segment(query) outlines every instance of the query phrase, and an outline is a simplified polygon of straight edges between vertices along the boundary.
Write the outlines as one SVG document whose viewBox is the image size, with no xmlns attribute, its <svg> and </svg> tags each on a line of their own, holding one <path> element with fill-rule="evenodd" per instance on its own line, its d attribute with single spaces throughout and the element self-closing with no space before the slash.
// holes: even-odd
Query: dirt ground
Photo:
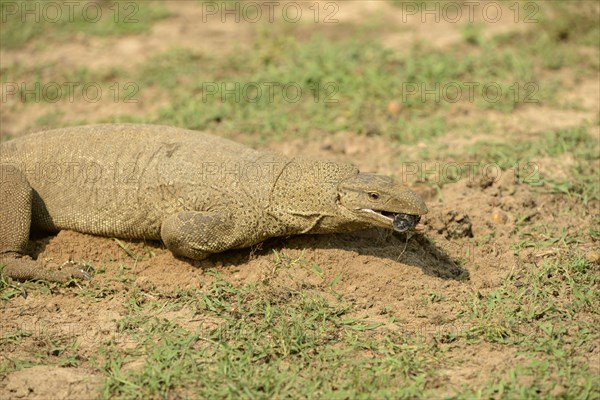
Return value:
<svg viewBox="0 0 600 400">
<path fill-rule="evenodd" d="M 306 236 L 274 239 L 254 248 L 232 251 L 198 262 L 187 262 L 176 259 L 158 243 L 123 242 L 128 249 L 143 257 L 141 261 L 134 261 L 115 240 L 66 231 L 31 241 L 30 255 L 57 264 L 68 258 L 89 261 L 104 272 L 85 285 L 105 288 L 107 298 L 84 304 L 70 289 L 51 286 L 47 294 L 14 298 L 0 309 L 1 325 L 0 336 L 17 326 L 27 330 L 61 329 L 63 335 L 83 335 L 78 353 L 91 356 L 96 351 L 100 336 L 116 333 L 115 322 L 125 311 L 122 303 L 108 295 L 119 291 L 122 284 L 117 278 L 120 263 L 130 268 L 137 287 L 146 292 L 174 293 L 182 289 L 207 287 L 214 278 L 207 270 L 217 267 L 225 279 L 236 284 L 261 281 L 270 275 L 276 251 L 293 259 L 302 257 L 308 262 L 316 262 L 330 279 L 342 273 L 337 290 L 365 305 L 360 313 L 371 321 L 385 320 L 375 310 L 386 308 L 400 321 L 405 333 L 414 334 L 469 328 L 453 326 L 448 318 L 465 295 L 498 287 L 506 277 L 520 272 L 524 261 L 542 261 L 557 255 L 559 249 L 527 250 L 517 255 L 513 248 L 517 221 L 542 222 L 573 232 L 594 223 L 590 216 L 574 215 L 560 219 L 565 203 L 554 194 L 535 194 L 528 185 L 520 183 L 513 169 L 496 176 L 475 175 L 444 186 L 440 192 L 418 183 L 414 175 L 407 175 L 407 180 L 428 203 L 429 212 L 423 219 L 419 230 L 408 237 L 375 230 L 341 235 Z M 197 23 L 202 11 L 194 1 L 168 2 L 172 16 L 155 24 L 149 34 L 110 38 L 77 38 L 58 48 L 27 48 L 1 52 L 2 64 L 50 61 L 57 67 L 79 65 L 94 67 L 142 62 L 175 43 L 195 50 L 235 51 L 234 42 L 241 46 L 252 41 L 254 31 L 248 24 Z M 396 175 L 404 169 L 403 155 L 428 144 L 403 145 L 380 136 L 359 136 L 350 132 L 340 132 L 331 136 L 319 136 L 268 143 L 259 147 L 289 155 L 305 155 L 353 162 L 362 170 Z M 545 106 L 524 108 L 508 115 L 491 110 L 469 110 L 456 114 L 456 119 L 482 117 L 493 119 L 517 136 L 553 128 L 577 126 L 585 121 L 594 122 L 599 110 L 598 81 L 580 82 L 570 87 L 568 97 L 583 104 L 579 111 L 557 110 Z M 9 374 L 0 384 L 0 397 L 36 399 L 50 398 L 88 398 L 102 379 L 83 368 L 38 366 Z M 459 346 L 453 354 L 458 363 L 443 372 L 447 383 L 455 386 L 484 380 L 480 372 L 500 367 L 509 357 L 501 346 L 491 343 L 479 343 L 476 354 L 464 354 Z M 433 29 L 414 21 L 408 24 L 405 33 L 381 34 L 381 44 L 397 49 L 415 40 L 425 40 L 441 47 L 461 39 L 460 26 L 453 24 L 435 24 Z M 117 114 L 145 114 L 160 107 L 165 101 L 158 92 L 156 97 L 131 106 L 122 104 L 76 105 L 63 109 L 66 118 L 82 113 L 91 120 Z M 53 105 L 39 104 L 23 113 L 16 112 L 2 113 L 3 132 L 16 136 L 27 133 L 34 118 L 45 113 Z M 389 20 L 395 17 L 388 2 L 355 2 L 342 3 L 340 17 L 362 19 L 367 15 L 383 15 Z M 538 166 L 546 176 L 561 176 L 573 161 L 567 157 L 557 159 L 538 159 Z M 486 137 L 485 131 L 469 137 L 458 137 L 451 131 L 435 141 L 438 148 L 464 145 Z M 308 284 L 315 278 L 301 268 L 287 278 L 277 277 L 272 285 Z M 36 348 L 36 334 L 20 345 L 13 347 L 11 357 L 18 357 Z M 587 354 L 591 368 L 599 374 L 599 346 Z M 598 243 L 589 242 L 573 245 L 572 251 L 590 252 L 598 249 Z M 443 293 L 445 302 L 424 303 L 422 298 L 431 293 Z M 492 30 L 527 29 L 509 22 L 494 25 Z M 168 317 L 192 324 L 184 310 Z M 444 159 L 439 164 L 419 166 L 443 174 Z M 560 79 L 569 83 L 573 78 L 565 74 Z M 594 135 L 600 135 L 597 126 L 591 129 Z M 504 140 L 491 133 L 489 139 Z M 484 243 L 475 247 L 473 239 Z"/>
</svg>

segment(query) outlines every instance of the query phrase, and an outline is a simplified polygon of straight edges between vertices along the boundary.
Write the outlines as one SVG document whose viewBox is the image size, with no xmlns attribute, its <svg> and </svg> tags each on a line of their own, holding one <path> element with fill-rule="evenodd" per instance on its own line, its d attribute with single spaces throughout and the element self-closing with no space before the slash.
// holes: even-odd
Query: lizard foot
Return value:
<svg viewBox="0 0 600 400">
<path fill-rule="evenodd" d="M 0 265 L 5 265 L 2 272 L 4 276 L 18 281 L 41 280 L 60 283 L 65 283 L 71 280 L 89 280 L 93 274 L 93 269 L 91 266 L 70 261 L 68 261 L 61 265 L 58 270 L 52 270 L 43 268 L 39 263 L 26 256 L 17 256 L 13 257 L 5 256 L 0 259 Z"/>
</svg>

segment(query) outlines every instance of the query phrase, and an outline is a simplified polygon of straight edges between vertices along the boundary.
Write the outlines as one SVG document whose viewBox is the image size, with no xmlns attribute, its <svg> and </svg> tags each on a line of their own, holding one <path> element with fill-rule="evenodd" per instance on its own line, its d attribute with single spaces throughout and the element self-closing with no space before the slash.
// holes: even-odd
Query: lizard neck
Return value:
<svg viewBox="0 0 600 400">
<path fill-rule="evenodd" d="M 277 230 L 279 234 L 318 233 L 327 233 L 348 231 L 352 230 L 356 221 L 341 213 L 337 205 L 338 185 L 341 180 L 358 173 L 358 169 L 350 164 L 295 158 L 289 161 L 281 170 L 279 175 L 274 182 L 267 209 L 267 213 L 276 221 Z"/>
</svg>

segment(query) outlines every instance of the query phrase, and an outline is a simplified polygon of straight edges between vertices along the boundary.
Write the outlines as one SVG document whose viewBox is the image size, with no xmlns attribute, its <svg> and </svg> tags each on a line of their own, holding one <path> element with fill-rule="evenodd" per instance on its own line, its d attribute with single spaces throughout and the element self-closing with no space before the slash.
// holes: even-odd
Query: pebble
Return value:
<svg viewBox="0 0 600 400">
<path fill-rule="evenodd" d="M 459 222 L 465 219 L 465 215 L 461 213 L 459 213 L 455 215 L 454 218 L 455 221 Z"/>
<path fill-rule="evenodd" d="M 496 224 L 504 224 L 508 221 L 508 216 L 502 211 L 498 210 L 494 210 L 491 215 L 491 220 Z"/>
<path fill-rule="evenodd" d="M 396 101 L 392 101 L 388 103 L 387 110 L 389 113 L 394 115 L 399 113 L 401 109 L 400 103 Z"/>
<path fill-rule="evenodd" d="M 600 263 L 600 253 L 597 251 L 592 250 L 587 253 L 586 252 L 585 258 L 588 262 L 597 264 Z"/>
</svg>

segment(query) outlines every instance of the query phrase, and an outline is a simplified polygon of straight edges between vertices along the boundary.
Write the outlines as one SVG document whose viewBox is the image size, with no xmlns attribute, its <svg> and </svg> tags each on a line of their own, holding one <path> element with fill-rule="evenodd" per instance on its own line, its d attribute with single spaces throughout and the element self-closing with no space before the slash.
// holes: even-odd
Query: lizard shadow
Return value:
<svg viewBox="0 0 600 400">
<path fill-rule="evenodd" d="M 443 249 L 439 247 L 425 236 L 419 233 L 405 234 L 394 233 L 388 230 L 375 228 L 367 230 L 349 233 L 306 235 L 272 238 L 252 250 L 250 257 L 256 255 L 266 257 L 272 256 L 274 250 L 281 252 L 288 250 L 294 250 L 301 254 L 306 261 L 324 265 L 335 261 L 331 256 L 319 250 L 343 250 L 355 252 L 362 256 L 371 256 L 391 265 L 400 263 L 419 268 L 427 275 L 446 280 L 466 281 L 470 279 L 468 270 L 462 267 L 459 260 L 455 260 Z M 196 261 L 188 259 L 182 259 L 199 268 L 211 266 L 217 259 L 225 265 L 235 266 L 248 262 L 248 248 L 231 250 L 213 255 L 207 260 Z M 40 254 L 55 236 L 42 233 L 32 233 L 27 252 L 36 260 Z M 166 250 L 160 241 L 127 241 L 131 243 L 142 243 L 146 246 Z M 60 258 L 71 259 L 69 255 L 70 251 L 65 251 Z M 98 241 L 107 239 L 99 237 Z"/>
<path fill-rule="evenodd" d="M 443 249 L 439 247 L 425 236 L 418 233 L 412 233 L 410 237 L 405 234 L 394 233 L 384 229 L 371 229 L 352 233 L 291 236 L 287 238 L 274 238 L 265 242 L 254 254 L 261 255 L 271 254 L 273 250 L 284 251 L 289 248 L 302 252 L 305 259 L 310 262 L 315 261 L 331 262 L 330 258 L 324 260 L 321 252 L 307 252 L 308 249 L 319 250 L 330 250 L 337 249 L 353 251 L 362 256 L 368 256 L 375 257 L 391 264 L 401 263 L 419 268 L 427 275 L 446 280 L 466 281 L 470 279 L 469 271 L 460 265 L 461 261 L 453 258 Z"/>
</svg>

